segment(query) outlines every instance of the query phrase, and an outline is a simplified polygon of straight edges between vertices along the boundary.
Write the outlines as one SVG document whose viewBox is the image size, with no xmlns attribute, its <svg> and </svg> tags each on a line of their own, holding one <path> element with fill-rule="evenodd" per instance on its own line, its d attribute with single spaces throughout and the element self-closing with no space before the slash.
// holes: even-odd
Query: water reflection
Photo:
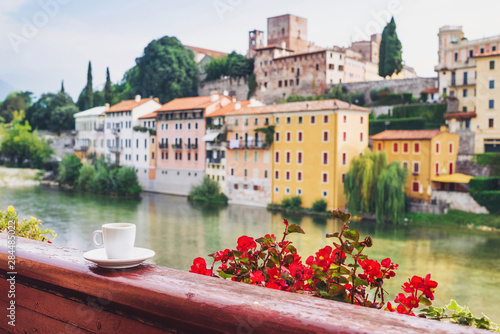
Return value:
<svg viewBox="0 0 500 334">
<path fill-rule="evenodd" d="M 115 222 L 135 223 L 137 227 L 136 246 L 154 249 L 158 255 L 153 259 L 156 264 L 184 270 L 188 270 L 194 258 L 227 248 L 234 248 L 238 237 L 242 235 L 257 237 L 273 232 L 280 239 L 283 231 L 283 218 L 300 225 L 306 231 L 305 235 L 294 234 L 290 236 L 301 255 L 305 258 L 331 242 L 324 234 L 338 231 L 343 224 L 328 218 L 299 216 L 270 213 L 266 209 L 234 205 L 223 207 L 211 207 L 202 203 L 190 204 L 182 197 L 153 194 L 144 194 L 140 200 L 112 198 L 93 195 L 63 192 L 35 187 L 31 188 L 0 190 L 0 209 L 13 204 L 22 217 L 34 216 L 43 220 L 46 227 L 53 228 L 58 233 L 55 243 L 85 250 L 93 248 L 90 238 L 92 232 L 104 223 Z M 436 305 L 447 303 L 452 298 L 468 306 L 478 315 L 483 312 L 491 317 L 493 321 L 500 322 L 500 311 L 497 306 L 500 302 L 500 235 L 496 233 L 459 229 L 455 227 L 414 227 L 410 225 L 378 225 L 373 223 L 355 222 L 350 226 L 359 230 L 362 237 L 368 234 L 372 236 L 375 245 L 366 252 L 373 258 L 379 260 L 390 257 L 400 265 L 396 278 L 389 280 L 386 288 L 393 295 L 398 292 L 401 284 L 413 274 L 424 275 L 430 272 L 439 285 L 436 296 Z"/>
</svg>

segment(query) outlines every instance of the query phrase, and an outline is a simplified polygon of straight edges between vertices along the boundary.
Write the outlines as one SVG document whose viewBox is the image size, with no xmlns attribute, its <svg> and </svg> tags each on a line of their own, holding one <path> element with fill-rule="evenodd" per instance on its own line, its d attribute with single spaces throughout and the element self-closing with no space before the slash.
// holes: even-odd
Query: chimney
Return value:
<svg viewBox="0 0 500 334">
<path fill-rule="evenodd" d="M 236 110 L 242 109 L 241 108 L 241 104 L 239 101 L 235 103 L 234 108 Z"/>
<path fill-rule="evenodd" d="M 237 101 L 236 97 L 234 96 L 233 95 L 232 100 L 233 103 Z"/>
<path fill-rule="evenodd" d="M 255 105 L 256 101 L 256 99 L 252 97 L 251 99 L 250 97 L 250 105 L 253 105 L 251 106 Z"/>
<path fill-rule="evenodd" d="M 213 102 L 218 101 L 219 99 L 219 95 L 217 91 L 212 91 L 210 94 L 210 101 Z"/>
<path fill-rule="evenodd" d="M 106 111 L 109 110 L 110 106 L 110 104 L 109 103 L 105 103 L 104 107 L 105 105 L 105 109 Z"/>
<path fill-rule="evenodd" d="M 140 102 L 141 98 L 141 96 L 140 95 L 136 95 L 135 97 L 135 101 L 138 102 Z"/>
<path fill-rule="evenodd" d="M 160 103 L 159 100 L 159 99 L 160 98 L 157 97 L 153 98 L 154 101 L 158 103 Z"/>
<path fill-rule="evenodd" d="M 224 96 L 228 96 L 229 94 L 230 93 L 226 90 L 224 90 L 223 94 Z"/>
</svg>

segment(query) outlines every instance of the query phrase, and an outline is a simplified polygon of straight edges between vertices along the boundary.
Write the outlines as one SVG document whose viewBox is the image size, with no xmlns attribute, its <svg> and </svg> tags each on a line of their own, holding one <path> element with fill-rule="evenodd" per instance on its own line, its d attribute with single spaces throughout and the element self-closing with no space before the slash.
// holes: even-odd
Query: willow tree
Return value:
<svg viewBox="0 0 500 334">
<path fill-rule="evenodd" d="M 345 176 L 344 189 L 349 209 L 352 214 L 371 213 L 376 215 L 377 222 L 381 222 L 385 219 L 395 222 L 399 222 L 404 214 L 405 204 L 405 200 L 404 187 L 406 182 L 407 170 L 400 167 L 399 163 L 395 162 L 388 165 L 385 153 L 381 152 L 376 153 L 368 152 L 366 154 L 352 160 L 348 171 Z"/>
</svg>

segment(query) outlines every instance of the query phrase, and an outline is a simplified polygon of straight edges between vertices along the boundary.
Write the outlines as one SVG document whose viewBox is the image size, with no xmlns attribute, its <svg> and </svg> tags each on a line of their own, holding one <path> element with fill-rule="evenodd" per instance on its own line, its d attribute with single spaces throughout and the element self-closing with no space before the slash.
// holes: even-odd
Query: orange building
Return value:
<svg viewBox="0 0 500 334">
<path fill-rule="evenodd" d="M 431 199 L 432 189 L 432 180 L 437 176 L 455 174 L 456 163 L 459 145 L 459 135 L 448 133 L 443 126 L 442 130 L 387 130 L 371 137 L 373 141 L 373 152 L 385 151 L 387 156 L 388 163 L 395 161 L 400 161 L 403 167 L 408 168 L 408 176 L 405 191 L 409 197 L 427 200 Z"/>
</svg>

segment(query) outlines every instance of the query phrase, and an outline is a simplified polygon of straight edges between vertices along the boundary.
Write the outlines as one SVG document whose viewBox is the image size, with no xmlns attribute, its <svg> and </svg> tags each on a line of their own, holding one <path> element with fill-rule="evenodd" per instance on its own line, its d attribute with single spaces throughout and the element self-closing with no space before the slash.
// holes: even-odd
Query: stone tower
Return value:
<svg viewBox="0 0 500 334">
<path fill-rule="evenodd" d="M 253 30 L 249 32 L 249 43 L 247 56 L 252 58 L 255 52 L 255 49 L 260 48 L 265 46 L 264 41 L 264 32 L 259 30 Z"/>
<path fill-rule="evenodd" d="M 307 35 L 307 19 L 292 15 L 287 14 L 284 15 L 268 18 L 267 37 L 267 45 L 269 46 L 274 45 L 292 50 L 296 52 L 307 52 L 308 48 Z"/>
</svg>

